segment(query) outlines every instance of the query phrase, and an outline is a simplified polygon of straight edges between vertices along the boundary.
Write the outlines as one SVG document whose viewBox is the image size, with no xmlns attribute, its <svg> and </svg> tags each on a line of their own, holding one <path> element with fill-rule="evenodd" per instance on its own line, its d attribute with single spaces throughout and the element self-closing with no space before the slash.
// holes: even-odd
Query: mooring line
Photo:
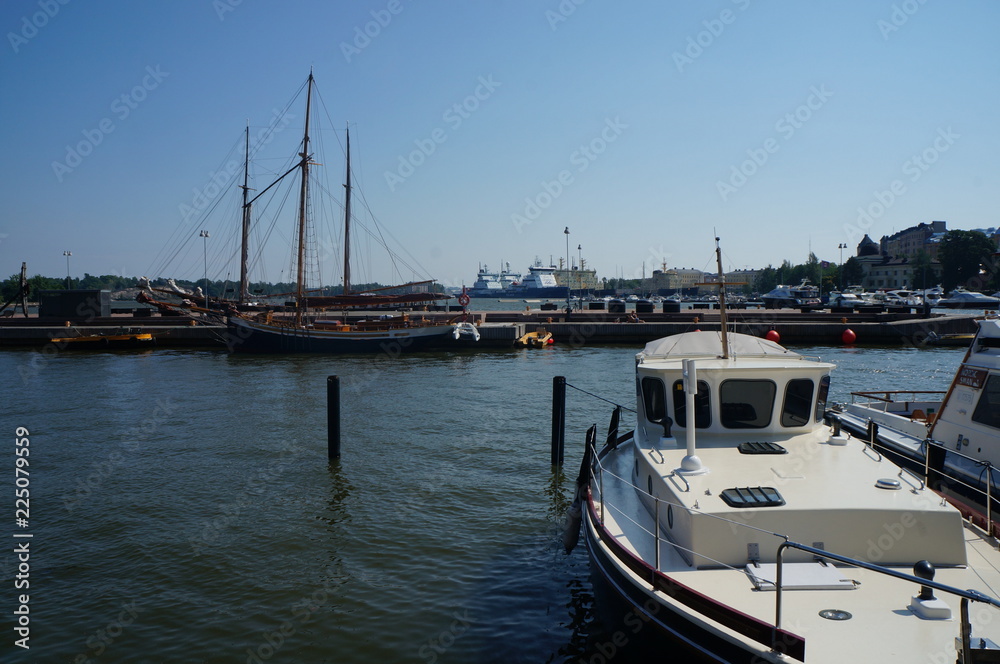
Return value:
<svg viewBox="0 0 1000 664">
<path fill-rule="evenodd" d="M 567 382 L 566 386 L 574 389 L 595 398 L 606 402 L 617 407 L 630 412 L 635 413 L 638 411 L 600 396 L 578 387 Z"/>
</svg>

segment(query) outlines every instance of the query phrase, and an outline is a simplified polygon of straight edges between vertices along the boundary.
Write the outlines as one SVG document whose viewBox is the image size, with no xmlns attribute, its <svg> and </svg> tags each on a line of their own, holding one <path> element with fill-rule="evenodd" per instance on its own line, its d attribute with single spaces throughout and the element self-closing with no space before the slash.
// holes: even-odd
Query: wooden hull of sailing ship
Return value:
<svg viewBox="0 0 1000 664">
<path fill-rule="evenodd" d="M 230 316 L 228 323 L 231 350 L 235 352 L 258 353 L 324 353 L 335 354 L 358 353 L 387 353 L 394 356 L 404 352 L 411 352 L 455 344 L 455 325 L 436 325 L 367 330 L 356 329 L 338 330 L 259 323 Z"/>
</svg>

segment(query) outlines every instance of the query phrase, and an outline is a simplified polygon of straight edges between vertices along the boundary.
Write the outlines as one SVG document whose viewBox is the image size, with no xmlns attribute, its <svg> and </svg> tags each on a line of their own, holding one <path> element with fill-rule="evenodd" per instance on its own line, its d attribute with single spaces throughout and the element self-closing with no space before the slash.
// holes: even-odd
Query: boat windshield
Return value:
<svg viewBox="0 0 1000 664">
<path fill-rule="evenodd" d="M 974 422 L 994 428 L 1000 428 L 1000 375 L 995 374 L 989 376 L 972 416 Z"/>
<path fill-rule="evenodd" d="M 785 388 L 784 402 L 781 414 L 781 426 L 786 427 L 794 427 L 803 426 L 809 423 L 812 415 L 812 402 L 814 383 L 812 379 L 793 379 L 788 382 Z"/>
<path fill-rule="evenodd" d="M 776 384 L 769 380 L 731 379 L 723 382 L 720 386 L 720 421 L 725 428 L 765 428 L 770 424 L 776 392 Z"/>
<path fill-rule="evenodd" d="M 709 386 L 705 381 L 699 380 L 694 404 L 695 414 L 695 428 L 708 428 L 711 424 L 711 408 Z M 678 426 L 686 428 L 686 404 L 683 380 L 678 380 L 673 385 L 674 418 Z"/>
</svg>

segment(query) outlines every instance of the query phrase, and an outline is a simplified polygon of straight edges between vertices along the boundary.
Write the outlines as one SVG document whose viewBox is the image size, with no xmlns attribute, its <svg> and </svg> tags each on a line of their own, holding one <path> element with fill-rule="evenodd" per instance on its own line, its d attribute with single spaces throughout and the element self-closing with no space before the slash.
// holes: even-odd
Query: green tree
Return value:
<svg viewBox="0 0 1000 664">
<path fill-rule="evenodd" d="M 937 274 L 933 266 L 933 263 L 929 255 L 925 251 L 919 250 L 912 260 L 913 276 L 911 287 L 922 290 L 934 287 L 938 280 Z"/>
<path fill-rule="evenodd" d="M 855 285 L 860 284 L 864 276 L 864 271 L 860 262 L 854 257 L 850 257 L 840 269 L 840 279 L 842 287 L 846 288 L 851 285 Z"/>
<path fill-rule="evenodd" d="M 974 291 L 985 288 L 995 275 L 990 273 L 993 269 L 993 257 L 996 247 L 985 234 L 979 231 L 951 230 L 943 236 L 939 252 L 939 258 L 942 268 L 942 285 L 945 290 L 949 291 L 959 286 L 967 287 Z"/>
</svg>

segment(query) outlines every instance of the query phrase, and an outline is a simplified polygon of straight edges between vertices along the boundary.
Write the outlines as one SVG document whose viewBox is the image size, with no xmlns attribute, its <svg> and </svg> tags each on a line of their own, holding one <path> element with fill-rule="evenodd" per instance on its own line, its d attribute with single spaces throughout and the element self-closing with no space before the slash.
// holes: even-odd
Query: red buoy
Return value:
<svg viewBox="0 0 1000 664">
<path fill-rule="evenodd" d="M 775 343 L 780 343 L 780 335 L 776 330 L 772 329 L 766 333 L 765 337 L 766 339 Z"/>
<path fill-rule="evenodd" d="M 849 329 L 844 330 L 842 334 L 842 339 L 843 343 L 848 345 L 853 344 L 856 340 L 857 337 L 853 330 Z"/>
</svg>

